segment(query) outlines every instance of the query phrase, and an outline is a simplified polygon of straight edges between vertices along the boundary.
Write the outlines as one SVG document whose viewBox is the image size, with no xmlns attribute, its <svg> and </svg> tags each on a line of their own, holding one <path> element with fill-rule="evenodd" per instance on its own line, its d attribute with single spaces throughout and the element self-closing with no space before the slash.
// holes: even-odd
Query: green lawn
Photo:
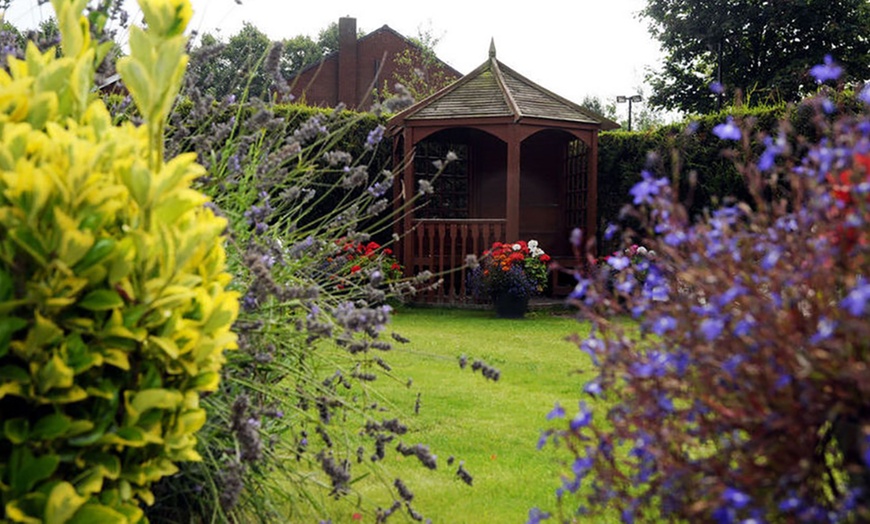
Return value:
<svg viewBox="0 0 870 524">
<path fill-rule="evenodd" d="M 535 448 L 542 429 L 546 427 L 546 415 L 558 400 L 572 417 L 583 385 L 593 374 L 587 356 L 564 338 L 573 332 L 588 333 L 588 326 L 567 315 L 534 313 L 521 320 L 498 319 L 489 311 L 452 310 L 402 308 L 395 313 L 392 329 L 412 340 L 409 344 L 399 346 L 387 356 L 398 381 L 380 383 L 376 388 L 397 405 L 411 431 L 402 437 L 405 444 L 424 443 L 438 456 L 438 470 L 428 471 L 413 457 L 403 458 L 390 447 L 384 465 L 415 493 L 414 508 L 435 523 L 494 523 L 525 522 L 530 508 L 537 506 L 552 508 L 555 500 L 554 490 L 559 486 L 559 457 L 566 458 L 549 446 L 540 451 Z M 467 355 L 469 364 L 478 358 L 501 371 L 500 381 L 495 382 L 458 365 L 460 355 Z M 348 522 L 375 522 L 372 513 L 350 507 L 345 514 Z M 362 492 L 366 501 L 388 508 L 393 502 L 381 491 Z M 473 477 L 473 486 L 465 485 L 456 475 L 460 460 Z M 413 412 L 416 391 L 421 393 L 421 408 L 418 415 Z M 414 379 L 410 391 L 404 384 L 404 378 Z M 447 465 L 449 456 L 456 457 L 453 465 Z M 352 512 L 362 512 L 353 520 Z"/>
</svg>

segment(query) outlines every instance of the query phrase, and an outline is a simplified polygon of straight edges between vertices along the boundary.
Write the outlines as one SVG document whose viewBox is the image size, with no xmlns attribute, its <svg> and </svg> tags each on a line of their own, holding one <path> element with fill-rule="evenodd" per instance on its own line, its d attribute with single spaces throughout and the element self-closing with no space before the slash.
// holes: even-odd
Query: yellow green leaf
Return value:
<svg viewBox="0 0 870 524">
<path fill-rule="evenodd" d="M 79 495 L 70 483 L 62 481 L 55 485 L 51 490 L 46 501 L 45 514 L 45 524 L 65 524 L 88 499 Z"/>
<path fill-rule="evenodd" d="M 13 444 L 22 444 L 28 440 L 29 433 L 29 423 L 28 419 L 19 417 L 17 418 L 6 420 L 3 425 L 3 432 L 6 438 Z"/>
<path fill-rule="evenodd" d="M 71 419 L 68 417 L 59 413 L 53 413 L 45 416 L 39 419 L 34 426 L 29 438 L 35 440 L 51 440 L 66 434 L 72 425 Z"/>
<path fill-rule="evenodd" d="M 158 347 L 168 356 L 172 359 L 177 359 L 179 355 L 179 350 L 175 342 L 171 339 L 155 336 L 149 336 L 148 341 L 152 344 Z"/>
<path fill-rule="evenodd" d="M 116 510 L 104 505 L 93 503 L 89 503 L 82 506 L 68 522 L 67 524 L 130 524 L 126 516 Z"/>
<path fill-rule="evenodd" d="M 80 307 L 94 311 L 102 311 L 117 308 L 123 306 L 124 302 L 118 292 L 112 289 L 97 289 L 87 294 L 78 304 Z"/>
<path fill-rule="evenodd" d="M 74 371 L 57 354 L 53 354 L 51 358 L 43 365 L 39 369 L 37 376 L 37 386 L 40 393 L 45 393 L 54 388 L 69 388 L 73 386 L 74 378 Z"/>
</svg>

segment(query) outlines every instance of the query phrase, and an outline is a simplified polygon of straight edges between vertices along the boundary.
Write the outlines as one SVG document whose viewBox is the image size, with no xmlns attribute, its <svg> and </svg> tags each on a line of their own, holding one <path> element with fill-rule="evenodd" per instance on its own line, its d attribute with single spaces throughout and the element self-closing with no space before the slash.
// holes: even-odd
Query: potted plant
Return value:
<svg viewBox="0 0 870 524">
<path fill-rule="evenodd" d="M 508 318 L 518 318 L 523 316 L 527 310 L 529 299 L 533 296 L 541 293 L 546 285 L 550 257 L 539 246 L 537 240 L 521 241 L 510 243 L 495 242 L 490 249 L 484 252 L 479 264 L 469 275 L 469 289 L 475 298 L 491 301 L 494 305 L 498 316 Z"/>
</svg>

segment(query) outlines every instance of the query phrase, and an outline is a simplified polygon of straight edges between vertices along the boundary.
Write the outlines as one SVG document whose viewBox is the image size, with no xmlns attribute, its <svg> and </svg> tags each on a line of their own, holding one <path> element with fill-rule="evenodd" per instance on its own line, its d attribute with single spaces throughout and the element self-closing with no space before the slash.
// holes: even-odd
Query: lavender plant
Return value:
<svg viewBox="0 0 870 524">
<path fill-rule="evenodd" d="M 387 353 L 405 338 L 389 330 L 390 303 L 417 288 L 416 280 L 404 281 L 380 263 L 336 265 L 346 254 L 346 245 L 366 245 L 364 256 L 383 261 L 389 254 L 393 216 L 393 173 L 386 168 L 390 150 L 383 142 L 383 124 L 377 115 L 361 115 L 341 110 L 315 111 L 252 100 L 214 100 L 190 88 L 187 101 L 173 116 L 167 150 L 196 152 L 209 174 L 200 180 L 200 188 L 212 197 L 216 211 L 229 220 L 228 263 L 243 299 L 237 328 L 240 350 L 227 361 L 220 391 L 203 401 L 212 415 L 205 431 L 205 462 L 187 466 L 180 475 L 164 483 L 149 516 L 164 521 L 187 521 L 193 518 L 266 522 L 331 516 L 331 499 L 348 497 L 362 477 L 381 484 L 408 513 L 415 513 L 404 482 L 382 482 L 381 461 L 392 451 L 416 456 L 425 467 L 434 469 L 438 461 L 424 444 L 407 440 L 407 430 L 388 406 L 378 402 L 377 381 L 392 377 Z M 360 511 L 384 522 L 396 509 L 367 507 L 363 501 Z M 353 273 L 338 286 L 335 279 Z M 353 150 L 340 149 L 340 144 L 353 144 Z"/>
<path fill-rule="evenodd" d="M 870 197 L 870 86 L 857 90 L 857 113 L 835 103 L 834 92 L 825 86 L 803 105 L 814 110 L 818 139 L 795 136 L 785 120 L 773 136 L 754 132 L 751 120 L 729 119 L 713 130 L 744 178 L 751 200 L 730 201 L 695 218 L 688 215 L 674 188 L 680 173 L 676 167 L 671 180 L 647 171 L 632 191 L 635 206 L 629 211 L 642 227 L 621 233 L 627 246 L 639 238 L 658 255 L 632 264 L 612 264 L 578 279 L 570 299 L 595 329 L 577 345 L 593 362 L 578 410 L 570 413 L 558 406 L 547 417 L 555 422 L 541 435 L 540 446 L 553 445 L 568 453 L 555 507 L 548 512 L 535 507 L 529 514 L 529 523 L 551 518 L 564 522 L 586 521 L 592 513 L 617 512 L 623 521 L 758 522 L 862 522 L 870 519 L 870 303 Z M 811 72 L 822 85 L 837 81 L 836 63 L 828 61 Z M 635 336 L 619 319 L 628 314 L 640 328 Z M 607 287 L 611 269 L 618 269 L 612 288 Z M 761 156 L 751 153 L 755 143 L 763 145 Z M 605 406 L 594 413 L 587 402 Z"/>
</svg>

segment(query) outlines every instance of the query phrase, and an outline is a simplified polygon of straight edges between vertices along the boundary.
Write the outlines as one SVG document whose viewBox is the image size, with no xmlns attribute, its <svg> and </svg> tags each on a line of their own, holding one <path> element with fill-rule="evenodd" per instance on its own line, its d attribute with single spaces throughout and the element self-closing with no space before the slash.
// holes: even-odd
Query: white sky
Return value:
<svg viewBox="0 0 870 524">
<path fill-rule="evenodd" d="M 513 2 L 481 0 L 437 0 L 431 3 L 391 0 L 364 2 L 357 0 L 315 0 L 311 2 L 297 2 L 290 0 L 243 0 L 240 6 L 233 0 L 192 0 L 195 15 L 190 27 L 201 32 L 218 30 L 224 38 L 235 34 L 247 20 L 275 40 L 303 34 L 316 38 L 319 31 L 343 16 L 356 17 L 358 29 L 367 33 L 385 25 L 408 37 L 417 36 L 422 28 L 441 40 L 434 49 L 440 58 L 462 73 L 468 73 L 487 59 L 491 38 L 495 41 L 498 60 L 551 91 L 580 104 L 586 95 L 597 97 L 606 103 L 614 101 L 617 95 L 632 95 L 644 89 L 643 78 L 647 68 L 658 69 L 661 55 L 658 44 L 649 35 L 646 23 L 635 16 L 645 5 L 645 0 L 518 0 Z M 37 0 L 14 0 L 6 18 L 18 27 L 32 27 L 53 13 L 50 4 L 38 5 Z M 623 103 L 617 107 L 620 118 L 625 118 L 627 107 Z M 138 7 L 129 10 L 138 23 Z"/>
</svg>

